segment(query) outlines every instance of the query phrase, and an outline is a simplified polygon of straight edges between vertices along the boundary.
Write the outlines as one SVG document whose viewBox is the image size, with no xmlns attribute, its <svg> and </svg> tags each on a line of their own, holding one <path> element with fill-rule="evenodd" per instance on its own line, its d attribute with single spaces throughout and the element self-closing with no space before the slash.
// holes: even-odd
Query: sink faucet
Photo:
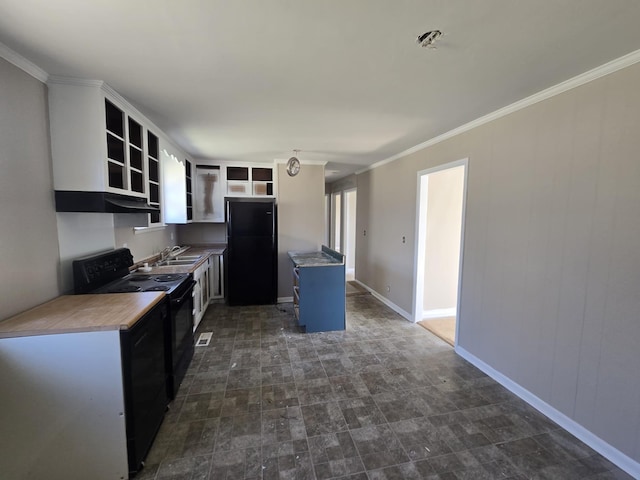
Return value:
<svg viewBox="0 0 640 480">
<path fill-rule="evenodd" d="M 160 260 L 163 261 L 166 259 L 171 251 L 171 248 L 169 247 L 165 247 L 160 253 Z"/>
</svg>

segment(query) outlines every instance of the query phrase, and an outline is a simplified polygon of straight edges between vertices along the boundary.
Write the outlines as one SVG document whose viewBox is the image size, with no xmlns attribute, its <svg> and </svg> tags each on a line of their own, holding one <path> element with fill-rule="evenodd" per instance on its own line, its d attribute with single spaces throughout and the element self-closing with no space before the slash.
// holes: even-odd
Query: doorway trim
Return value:
<svg viewBox="0 0 640 480">
<path fill-rule="evenodd" d="M 458 278 L 456 308 L 456 322 L 455 347 L 458 343 L 458 334 L 461 321 L 461 310 L 460 306 L 461 298 L 462 275 L 466 210 L 466 206 L 468 175 L 468 165 L 469 161 L 468 157 L 463 159 L 440 165 L 417 172 L 416 218 L 414 263 L 413 308 L 412 320 L 415 324 L 422 319 L 423 309 L 425 273 L 424 269 L 425 259 L 426 222 L 422 220 L 426 217 L 426 202 L 421 201 L 427 193 L 429 187 L 422 182 L 427 175 L 460 166 L 464 166 L 463 181 L 461 231 L 458 271 Z"/>
</svg>

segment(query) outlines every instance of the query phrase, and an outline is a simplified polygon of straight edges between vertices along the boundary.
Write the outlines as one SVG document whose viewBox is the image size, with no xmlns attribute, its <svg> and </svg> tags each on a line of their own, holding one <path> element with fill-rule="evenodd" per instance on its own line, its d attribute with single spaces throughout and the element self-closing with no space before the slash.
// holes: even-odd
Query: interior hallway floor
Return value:
<svg viewBox="0 0 640 480">
<path fill-rule="evenodd" d="M 455 344 L 456 316 L 446 317 L 426 319 L 416 323 L 440 338 L 453 347 Z"/>
<path fill-rule="evenodd" d="M 405 320 L 368 294 L 347 297 L 347 331 L 304 335 L 296 326 L 291 304 L 251 307 L 229 307 L 222 304 L 211 305 L 197 332 L 213 331 L 213 339 L 208 347 L 198 347 L 186 378 L 163 423 L 143 469 L 135 479 L 214 480 L 269 479 L 324 479 L 335 478 L 355 480 L 410 479 L 454 480 L 459 479 L 631 479 L 626 474 L 454 353 L 450 346 L 421 327 Z"/>
</svg>

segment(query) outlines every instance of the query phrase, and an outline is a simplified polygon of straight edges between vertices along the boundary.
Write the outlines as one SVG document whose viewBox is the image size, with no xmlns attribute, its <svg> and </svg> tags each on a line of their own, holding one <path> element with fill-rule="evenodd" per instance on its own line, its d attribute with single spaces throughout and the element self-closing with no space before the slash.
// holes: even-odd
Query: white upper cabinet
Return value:
<svg viewBox="0 0 640 480">
<path fill-rule="evenodd" d="M 245 196 L 270 197 L 275 195 L 274 189 L 273 172 L 273 167 L 257 166 L 243 166 L 229 165 L 225 167 L 226 171 L 227 186 L 226 191 L 227 196 Z"/>
<path fill-rule="evenodd" d="M 193 179 L 192 179 L 194 172 L 193 162 L 187 158 L 185 161 L 185 184 L 186 194 L 187 222 L 191 222 L 193 219 Z"/>
<path fill-rule="evenodd" d="M 148 187 L 149 195 L 148 199 L 150 205 L 159 209 L 157 212 L 149 214 L 148 226 L 162 225 L 161 203 L 160 194 L 161 189 L 160 178 L 160 173 L 161 169 L 160 164 L 159 139 L 152 131 L 147 130 L 147 148 L 146 153 L 147 155 L 146 166 L 148 174 Z"/>
<path fill-rule="evenodd" d="M 148 149 L 146 120 L 103 82 L 70 79 L 58 80 L 49 80 L 49 104 L 54 186 L 55 190 L 76 191 L 107 192 L 145 198 L 149 197 L 147 153 Z"/>
<path fill-rule="evenodd" d="M 194 188 L 193 195 L 193 223 L 225 223 L 224 201 L 225 197 L 274 197 L 276 193 L 273 168 L 266 164 L 255 164 L 241 165 L 222 163 L 216 165 L 200 164 L 196 165 L 195 173 L 192 179 Z"/>
<path fill-rule="evenodd" d="M 191 219 L 191 206 L 189 205 L 191 193 L 191 162 L 184 153 L 172 145 L 162 139 L 160 153 L 162 169 L 162 185 L 164 217 L 164 222 L 172 224 L 181 224 L 188 223 Z"/>
<path fill-rule="evenodd" d="M 220 166 L 201 165 L 197 165 L 195 169 L 194 187 L 194 215 L 193 222 L 223 223 L 225 221 L 224 208 L 224 200 L 226 187 Z"/>
</svg>

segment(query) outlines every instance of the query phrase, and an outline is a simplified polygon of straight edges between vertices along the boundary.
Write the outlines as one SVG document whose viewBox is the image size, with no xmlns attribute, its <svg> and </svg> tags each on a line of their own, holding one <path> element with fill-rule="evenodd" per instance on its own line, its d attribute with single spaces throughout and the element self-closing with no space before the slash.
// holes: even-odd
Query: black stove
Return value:
<svg viewBox="0 0 640 480">
<path fill-rule="evenodd" d="M 133 264 L 133 258 L 129 249 L 121 248 L 74 260 L 73 267 L 74 293 L 81 294 L 129 293 L 157 291 L 165 292 L 168 298 L 169 312 L 165 329 L 167 368 L 168 375 L 167 390 L 170 398 L 174 398 L 194 354 L 193 321 L 193 289 L 195 282 L 190 274 L 153 274 L 129 273 L 129 269 Z"/>
<path fill-rule="evenodd" d="M 74 260 L 73 265 L 74 293 L 78 294 L 87 293 L 126 293 L 146 291 L 165 291 L 170 296 L 175 292 L 179 294 L 178 290 L 189 282 L 189 274 L 160 274 L 156 275 L 129 273 L 129 269 L 133 264 L 133 258 L 129 249 L 121 248 Z"/>
</svg>

